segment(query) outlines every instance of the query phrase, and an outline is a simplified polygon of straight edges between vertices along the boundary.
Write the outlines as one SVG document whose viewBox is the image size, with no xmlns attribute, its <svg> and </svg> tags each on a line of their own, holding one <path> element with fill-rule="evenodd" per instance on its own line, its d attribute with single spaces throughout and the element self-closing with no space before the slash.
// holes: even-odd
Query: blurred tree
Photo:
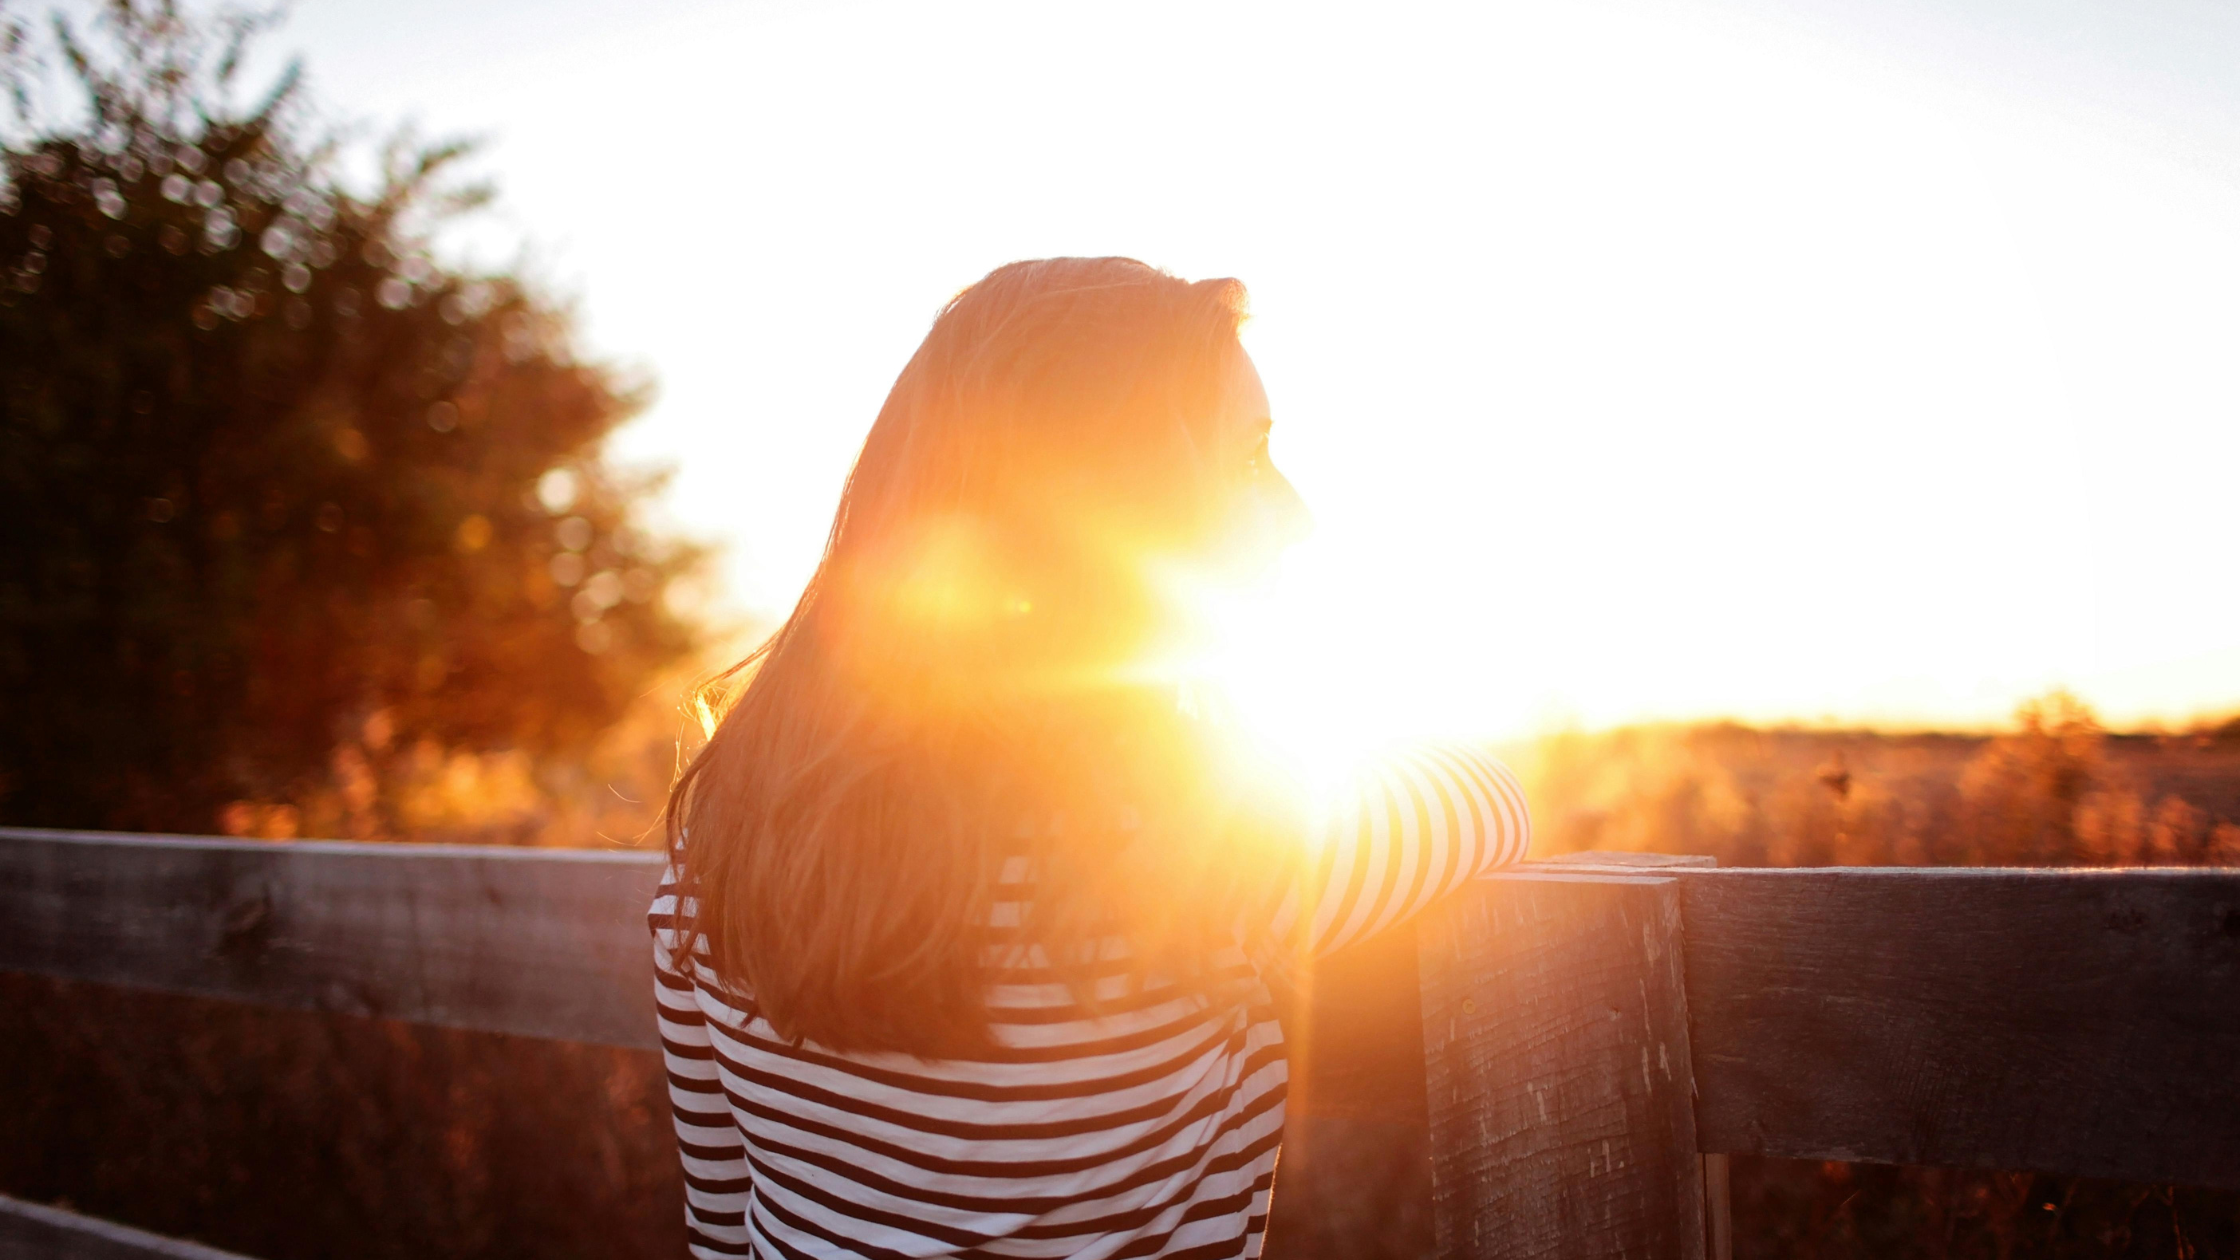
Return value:
<svg viewBox="0 0 2240 1260">
<path fill-rule="evenodd" d="M 45 60 L 20 21 L 0 22 L 0 64 L 19 124 L 0 150 L 0 819 L 19 824 L 267 832 L 291 827 L 241 812 L 339 794 L 361 834 L 397 831 L 381 817 L 383 761 L 443 750 L 507 750 L 532 759 L 584 750 L 656 676 L 695 645 L 695 632 L 661 597 L 699 553 L 633 525 L 633 510 L 659 481 L 607 463 L 600 442 L 642 404 L 642 385 L 574 355 L 567 314 L 508 276 L 463 274 L 430 258 L 429 233 L 486 197 L 450 179 L 462 147 L 390 144 L 369 192 L 351 192 L 335 141 L 310 134 L 294 68 L 251 105 L 233 106 L 243 53 L 264 19 L 186 14 L 169 0 L 114 0 L 86 33 L 57 18 Z"/>
</svg>

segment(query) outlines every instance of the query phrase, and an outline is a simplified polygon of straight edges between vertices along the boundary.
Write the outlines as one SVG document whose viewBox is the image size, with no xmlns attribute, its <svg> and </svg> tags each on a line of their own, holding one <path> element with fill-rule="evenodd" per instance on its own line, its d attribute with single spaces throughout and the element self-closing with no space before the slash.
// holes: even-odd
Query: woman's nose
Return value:
<svg viewBox="0 0 2240 1260">
<path fill-rule="evenodd" d="M 1265 489 L 1266 505 L 1263 509 L 1263 516 L 1276 547 L 1287 547 L 1303 541 L 1313 530 L 1315 522 L 1311 511 L 1294 486 L 1279 472 L 1274 472 Z"/>
</svg>

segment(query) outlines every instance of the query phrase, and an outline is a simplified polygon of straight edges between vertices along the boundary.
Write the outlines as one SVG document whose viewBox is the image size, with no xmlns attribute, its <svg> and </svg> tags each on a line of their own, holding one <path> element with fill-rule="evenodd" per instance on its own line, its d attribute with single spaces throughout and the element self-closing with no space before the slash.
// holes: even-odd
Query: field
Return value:
<svg viewBox="0 0 2240 1260">
<path fill-rule="evenodd" d="M 1908 865 L 2240 865 L 2240 721 L 2172 733 L 2110 734 L 2074 701 L 2057 695 L 2023 708 L 2012 731 L 1995 735 L 1754 728 L 1732 724 L 1629 728 L 1607 733 L 1553 735 L 1511 752 L 1532 796 L 1539 850 L 1608 849 L 1706 854 L 1734 866 Z"/>
</svg>

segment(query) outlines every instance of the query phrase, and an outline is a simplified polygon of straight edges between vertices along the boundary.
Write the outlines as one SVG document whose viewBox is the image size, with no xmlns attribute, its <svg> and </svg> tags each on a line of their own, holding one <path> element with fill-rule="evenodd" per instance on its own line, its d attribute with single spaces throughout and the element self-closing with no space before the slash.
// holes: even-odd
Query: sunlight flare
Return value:
<svg viewBox="0 0 2240 1260">
<path fill-rule="evenodd" d="M 1174 667 L 1177 673 L 1217 688 L 1249 735 L 1314 793 L 1324 793 L 1342 785 L 1371 754 L 1403 737 L 1426 730 L 1425 679 L 1385 653 L 1372 660 L 1358 646 L 1359 622 L 1383 620 L 1361 592 L 1340 581 L 1326 554 L 1311 541 L 1292 551 L 1268 579 L 1248 586 L 1196 579 L 1182 571 L 1162 575 L 1162 585 L 1194 621 L 1193 650 Z"/>
</svg>

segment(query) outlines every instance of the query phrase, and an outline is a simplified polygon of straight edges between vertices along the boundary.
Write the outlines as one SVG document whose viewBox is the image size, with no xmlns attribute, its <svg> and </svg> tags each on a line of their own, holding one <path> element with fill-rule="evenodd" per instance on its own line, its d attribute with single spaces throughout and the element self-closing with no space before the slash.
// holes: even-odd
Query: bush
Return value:
<svg viewBox="0 0 2240 1260">
<path fill-rule="evenodd" d="M 59 20 L 51 51 L 71 92 L 48 92 L 45 60 L 18 24 L 5 70 L 22 125 L 0 152 L 0 553 L 0 821 L 34 825 L 287 834 L 407 835 L 428 824 L 433 781 L 467 770 L 486 779 L 493 817 L 447 820 L 463 833 L 511 838 L 522 800 L 552 793 L 545 767 L 581 763 L 632 703 L 696 646 L 699 632 L 663 599 L 700 553 L 638 522 L 658 478 L 611 465 L 601 443 L 648 396 L 645 384 L 577 353 L 567 312 L 512 275 L 470 273 L 439 261 L 431 234 L 488 195 L 453 178 L 463 147 L 391 143 L 370 192 L 352 192 L 342 175 L 344 146 L 312 129 L 293 70 L 248 106 L 234 105 L 241 53 L 260 25 L 242 16 L 197 21 L 167 3 L 116 0 L 86 37 Z"/>
</svg>

